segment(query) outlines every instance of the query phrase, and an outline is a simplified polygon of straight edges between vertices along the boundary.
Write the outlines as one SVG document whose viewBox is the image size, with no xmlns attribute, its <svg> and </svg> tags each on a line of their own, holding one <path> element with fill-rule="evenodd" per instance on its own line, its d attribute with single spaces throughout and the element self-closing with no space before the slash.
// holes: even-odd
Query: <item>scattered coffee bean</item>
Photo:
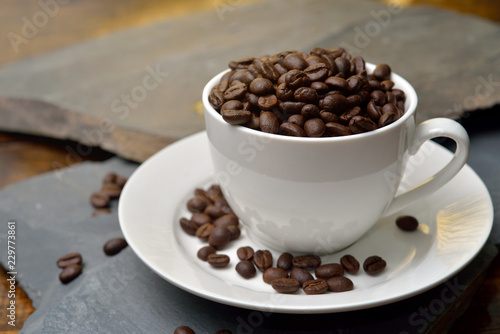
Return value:
<svg viewBox="0 0 500 334">
<path fill-rule="evenodd" d="M 292 259 L 293 267 L 308 270 L 315 270 L 321 263 L 321 259 L 319 256 L 315 255 L 305 255 L 301 256 L 297 256 Z"/>
<path fill-rule="evenodd" d="M 230 233 L 227 227 L 224 226 L 220 227 L 214 227 L 208 238 L 208 244 L 219 250 L 222 249 L 229 243 L 230 239 Z"/>
<path fill-rule="evenodd" d="M 186 326 L 179 326 L 174 330 L 174 334 L 195 334 L 195 333 L 190 327 Z"/>
<path fill-rule="evenodd" d="M 197 257 L 203 261 L 207 261 L 210 254 L 214 254 L 216 253 L 216 249 L 212 246 L 208 245 L 210 246 L 205 246 L 199 249 L 199 250 L 197 253 Z"/>
<path fill-rule="evenodd" d="M 360 265 L 356 258 L 354 256 L 347 254 L 349 255 L 344 255 L 340 260 L 341 264 L 347 273 L 351 274 L 355 274 L 359 271 Z"/>
<path fill-rule="evenodd" d="M 185 218 L 181 218 L 179 222 L 181 227 L 185 233 L 189 234 L 190 235 L 195 235 L 196 231 L 198 227 L 195 223 Z"/>
<path fill-rule="evenodd" d="M 104 193 L 111 199 L 117 199 L 120 195 L 122 190 L 121 187 L 114 183 L 104 183 L 101 190 L 100 191 Z"/>
<path fill-rule="evenodd" d="M 299 282 L 295 279 L 291 278 L 276 278 L 278 279 L 274 279 L 271 283 L 272 288 L 278 292 L 288 294 L 296 292 L 300 287 L 301 286 Z"/>
<path fill-rule="evenodd" d="M 63 283 L 66 284 L 70 282 L 80 275 L 82 272 L 82 266 L 79 264 L 73 264 L 66 266 L 61 272 L 59 276 L 59 280 Z"/>
<path fill-rule="evenodd" d="M 253 260 L 254 263 L 257 268 L 258 269 L 263 272 L 267 269 L 273 266 L 273 258 L 271 253 L 267 250 L 259 250 L 254 253 Z"/>
<path fill-rule="evenodd" d="M 187 202 L 187 207 L 190 212 L 195 213 L 203 212 L 209 203 L 209 201 L 207 197 L 203 196 L 196 196 L 192 198 Z"/>
<path fill-rule="evenodd" d="M 332 277 L 327 280 L 328 290 L 332 292 L 343 292 L 353 290 L 354 286 L 353 282 L 348 278 L 343 276 L 334 276 L 336 277 Z"/>
<path fill-rule="evenodd" d="M 277 261 L 277 267 L 285 270 L 288 271 L 292 268 L 293 264 L 293 255 L 290 253 L 286 252 L 281 254 Z"/>
<path fill-rule="evenodd" d="M 123 238 L 115 238 L 109 240 L 104 244 L 103 249 L 105 254 L 109 256 L 115 255 L 128 246 L 127 241 Z"/>
<path fill-rule="evenodd" d="M 254 265 L 251 261 L 247 260 L 241 260 L 236 266 L 236 270 L 242 277 L 246 278 L 250 278 L 256 275 L 256 270 Z"/>
<path fill-rule="evenodd" d="M 396 219 L 396 224 L 401 230 L 408 231 L 413 231 L 417 229 L 419 224 L 418 220 L 415 217 L 406 215 L 407 216 L 401 216 Z"/>
<path fill-rule="evenodd" d="M 211 224 L 212 222 L 212 220 L 210 216 L 204 213 L 193 213 L 190 220 L 193 223 L 198 227 L 199 227 L 206 224 Z"/>
<path fill-rule="evenodd" d="M 370 275 L 375 275 L 379 273 L 385 269 L 386 265 L 386 261 L 381 258 L 382 257 L 376 256 L 370 256 L 364 261 L 363 265 L 364 271 Z"/>
<path fill-rule="evenodd" d="M 304 269 L 298 268 L 293 268 L 291 272 L 290 273 L 290 278 L 296 279 L 296 280 L 300 282 L 301 286 L 304 282 L 311 280 L 315 279 L 314 278 L 310 272 Z"/>
<path fill-rule="evenodd" d="M 103 214 L 110 214 L 111 212 L 112 211 L 108 208 L 101 208 L 97 209 L 92 212 L 92 216 L 97 216 Z"/>
<path fill-rule="evenodd" d="M 254 255 L 254 251 L 252 247 L 248 246 L 244 246 L 246 247 L 242 247 L 238 248 L 237 253 L 238 258 L 241 260 L 250 260 L 252 259 Z"/>
<path fill-rule="evenodd" d="M 213 224 L 214 224 L 215 227 L 227 227 L 232 225 L 237 226 L 239 225 L 239 221 L 237 216 L 233 214 L 225 214 L 215 220 Z"/>
<path fill-rule="evenodd" d="M 90 198 L 90 203 L 96 208 L 106 208 L 109 206 L 110 202 L 110 198 L 106 193 L 101 191 L 93 192 Z"/>
<path fill-rule="evenodd" d="M 211 266 L 219 268 L 221 267 L 225 267 L 229 264 L 230 260 L 229 256 L 228 256 L 224 254 L 210 254 L 207 259 L 207 261 Z"/>
<path fill-rule="evenodd" d="M 227 227 L 227 228 L 230 234 L 230 240 L 234 240 L 238 238 L 241 234 L 241 231 L 239 227 L 237 226 L 231 225 Z"/>
<path fill-rule="evenodd" d="M 315 273 L 316 277 L 318 278 L 327 279 L 331 277 L 338 276 L 343 276 L 344 274 L 344 269 L 341 264 L 335 263 L 331 263 L 327 264 L 323 264 L 316 268 Z"/>
<path fill-rule="evenodd" d="M 199 238 L 204 241 L 208 241 L 210 235 L 214 229 L 215 227 L 210 223 L 206 223 L 197 228 L 195 235 Z"/>
<path fill-rule="evenodd" d="M 76 252 L 71 252 L 60 257 L 57 261 L 57 263 L 58 267 L 63 268 L 73 264 L 81 264 L 82 260 L 82 257 L 80 253 Z"/>
<path fill-rule="evenodd" d="M 111 173 L 106 174 L 102 181 L 102 185 L 101 189 L 92 193 L 90 197 L 90 201 L 91 205 L 100 210 L 95 210 L 92 214 L 92 216 L 96 216 L 103 213 L 108 213 L 110 212 L 109 208 L 111 200 L 119 198 L 122 190 L 127 180 L 127 178 L 120 176 L 113 172 L 109 172 Z"/>
<path fill-rule="evenodd" d="M 326 281 L 326 280 L 320 278 L 318 279 L 310 280 L 303 283 L 302 286 L 304 292 L 309 295 L 321 294 L 327 291 L 328 289 L 328 285 Z"/>
<path fill-rule="evenodd" d="M 267 269 L 266 269 L 263 274 L 263 281 L 269 284 L 275 279 L 280 278 L 288 278 L 288 274 L 284 269 L 272 267 Z"/>
</svg>

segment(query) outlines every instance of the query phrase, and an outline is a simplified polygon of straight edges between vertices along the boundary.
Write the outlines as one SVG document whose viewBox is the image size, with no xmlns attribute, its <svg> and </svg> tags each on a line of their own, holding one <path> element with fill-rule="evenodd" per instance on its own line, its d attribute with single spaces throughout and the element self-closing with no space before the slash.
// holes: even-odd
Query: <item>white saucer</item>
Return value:
<svg viewBox="0 0 500 334">
<path fill-rule="evenodd" d="M 170 145 L 156 154 L 140 166 L 126 183 L 119 202 L 119 217 L 122 230 L 129 244 L 142 261 L 159 275 L 171 283 L 193 294 L 222 303 L 250 309 L 286 313 L 326 313 L 362 309 L 390 303 L 407 298 L 427 290 L 443 282 L 466 266 L 479 252 L 489 236 L 493 220 L 493 207 L 488 191 L 480 179 L 468 165 L 449 183 L 431 196 L 414 204 L 400 213 L 414 216 L 421 222 L 419 230 L 412 232 L 403 232 L 396 227 L 394 221 L 398 214 L 380 220 L 372 230 L 360 240 L 346 250 L 323 258 L 323 263 L 338 262 L 341 256 L 350 253 L 362 262 L 367 256 L 378 255 L 384 258 L 388 264 L 384 272 L 377 276 L 369 276 L 361 270 L 357 275 L 345 275 L 351 278 L 355 286 L 354 290 L 342 293 L 327 293 L 320 295 L 306 295 L 301 291 L 290 295 L 278 294 L 267 284 L 262 281 L 262 274 L 248 280 L 239 276 L 234 269 L 237 262 L 236 249 L 241 246 L 251 245 L 255 250 L 262 249 L 255 241 L 249 239 L 243 228 L 241 236 L 221 252 L 231 256 L 230 266 L 222 269 L 213 268 L 196 257 L 197 250 L 206 244 L 182 231 L 179 225 L 179 218 L 191 216 L 184 206 L 196 187 L 206 187 L 213 183 L 213 171 L 208 149 L 206 133 L 200 132 Z M 416 156 L 410 159 L 410 167 L 403 183 L 405 189 L 424 180 L 451 159 L 451 152 L 432 142 L 427 142 Z M 275 260 L 279 254 L 274 252 Z"/>
</svg>

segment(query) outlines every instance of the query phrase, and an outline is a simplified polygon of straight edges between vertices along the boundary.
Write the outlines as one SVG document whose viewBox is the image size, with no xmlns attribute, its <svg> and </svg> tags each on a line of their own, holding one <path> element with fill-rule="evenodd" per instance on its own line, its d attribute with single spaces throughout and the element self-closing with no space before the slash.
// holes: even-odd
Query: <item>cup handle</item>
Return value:
<svg viewBox="0 0 500 334">
<path fill-rule="evenodd" d="M 390 215 L 404 208 L 420 198 L 424 196 L 429 195 L 443 186 L 457 174 L 465 164 L 469 156 L 470 146 L 469 137 L 462 125 L 455 121 L 447 118 L 435 118 L 423 122 L 416 128 L 413 139 L 410 143 L 409 154 L 415 155 L 423 143 L 430 139 L 437 137 L 446 137 L 450 138 L 456 142 L 456 149 L 453 157 L 445 167 L 421 184 L 395 197 L 392 202 L 386 210 L 384 216 Z"/>
</svg>

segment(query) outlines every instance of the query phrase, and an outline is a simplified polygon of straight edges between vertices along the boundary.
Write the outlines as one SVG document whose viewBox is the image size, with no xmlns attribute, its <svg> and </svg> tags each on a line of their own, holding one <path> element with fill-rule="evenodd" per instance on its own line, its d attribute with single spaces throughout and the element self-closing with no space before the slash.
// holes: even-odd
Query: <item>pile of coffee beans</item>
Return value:
<svg viewBox="0 0 500 334">
<path fill-rule="evenodd" d="M 401 117 L 405 110 L 405 94 L 402 90 L 394 88 L 394 83 L 391 79 L 391 68 L 386 64 L 378 64 L 372 74 L 367 73 L 364 59 L 359 56 L 353 57 L 342 48 L 328 50 L 316 47 L 308 53 L 293 51 L 285 51 L 259 57 L 249 57 L 229 62 L 230 71 L 224 74 L 219 84 L 212 88 L 208 98 L 210 103 L 222 116 L 230 124 L 243 126 L 268 133 L 302 137 L 320 137 L 343 136 L 368 132 L 392 123 Z"/>
<path fill-rule="evenodd" d="M 110 213 L 109 207 L 112 200 L 118 199 L 125 184 L 127 180 L 127 178 L 120 176 L 113 172 L 109 172 L 104 178 L 102 182 L 102 186 L 100 190 L 93 192 L 90 197 L 90 202 L 92 206 L 97 209 L 93 212 L 93 216 L 95 216 L 104 213 Z"/>
<path fill-rule="evenodd" d="M 209 263 L 212 267 L 226 267 L 230 261 L 230 257 L 225 254 L 221 254 L 216 252 L 224 249 L 230 241 L 237 239 L 241 233 L 239 226 L 239 220 L 225 199 L 223 194 L 219 186 L 214 184 L 205 190 L 200 188 L 195 189 L 193 196 L 188 201 L 186 205 L 187 209 L 192 213 L 190 219 L 182 217 L 179 222 L 182 229 L 185 233 L 198 237 L 199 239 L 208 243 L 208 245 L 201 248 L 197 254 L 198 258 Z"/>
</svg>

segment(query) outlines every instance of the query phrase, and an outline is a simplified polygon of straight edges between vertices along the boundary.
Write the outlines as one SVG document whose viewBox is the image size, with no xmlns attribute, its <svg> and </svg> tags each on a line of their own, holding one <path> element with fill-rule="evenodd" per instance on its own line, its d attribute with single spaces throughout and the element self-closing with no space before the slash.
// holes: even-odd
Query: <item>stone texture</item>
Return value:
<svg viewBox="0 0 500 334">
<path fill-rule="evenodd" d="M 425 7 L 394 8 L 384 3 L 342 0 L 329 1 L 277 0 L 241 5 L 236 2 L 214 2 L 214 10 L 127 29 L 40 56 L 8 64 L 0 68 L 0 129 L 71 139 L 102 147 L 134 161 L 142 161 L 168 143 L 205 128 L 199 101 L 204 84 L 213 76 L 226 68 L 229 61 L 250 55 L 257 56 L 287 49 L 307 50 L 315 46 L 330 48 L 341 46 L 373 63 L 385 62 L 411 82 L 417 90 L 420 102 L 418 120 L 439 116 L 458 118 L 463 111 L 486 108 L 500 102 L 500 60 L 499 25 L 471 16 Z"/>
</svg>

